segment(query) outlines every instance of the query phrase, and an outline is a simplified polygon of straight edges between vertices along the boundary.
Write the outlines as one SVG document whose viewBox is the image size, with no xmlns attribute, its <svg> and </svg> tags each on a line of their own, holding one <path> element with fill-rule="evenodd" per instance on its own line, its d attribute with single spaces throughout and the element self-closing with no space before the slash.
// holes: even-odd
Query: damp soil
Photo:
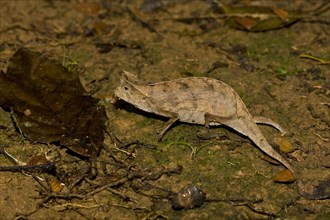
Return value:
<svg viewBox="0 0 330 220">
<path fill-rule="evenodd" d="M 330 55 L 329 10 L 319 16 L 309 20 L 299 21 L 285 28 L 260 32 L 251 32 L 234 29 L 224 25 L 224 19 L 209 1 L 128 1 L 17 1 L 1 0 L 0 5 L 0 69 L 6 72 L 10 58 L 21 47 L 29 48 L 61 63 L 67 69 L 77 71 L 83 87 L 105 107 L 108 118 L 103 146 L 98 158 L 82 158 L 55 143 L 45 144 L 31 142 L 19 131 L 13 114 L 0 108 L 0 146 L 18 159 L 25 162 L 37 155 L 56 155 L 51 158 L 66 175 L 57 178 L 73 189 L 56 197 L 57 188 L 50 184 L 48 194 L 35 178 L 18 173 L 0 172 L 0 219 L 262 219 L 330 219 L 330 76 L 329 65 Z M 157 82 L 184 77 L 210 77 L 226 82 L 239 94 L 252 115 L 271 118 L 288 131 L 287 137 L 294 148 L 293 152 L 282 154 L 296 170 L 296 182 L 286 184 L 274 182 L 274 176 L 284 168 L 265 161 L 260 150 L 246 138 L 223 126 L 207 129 L 201 126 L 178 123 L 165 135 L 162 142 L 158 142 L 157 133 L 166 122 L 166 118 L 143 112 L 126 103 L 115 101 L 114 90 L 119 84 L 122 69 L 137 74 L 139 78 L 148 82 Z M 187 184 L 191 184 L 201 189 L 209 200 L 200 207 L 186 210 L 173 210 L 167 192 L 177 192 Z M 327 2 L 297 0 L 276 2 L 266 1 L 234 1 L 225 1 L 230 4 L 274 6 L 297 11 L 310 11 Z M 274 128 L 260 125 L 262 132 L 268 141 L 276 148 L 273 140 L 280 135 Z M 4 156 L 0 154 L 0 166 L 7 166 L 13 163 Z M 94 164 L 96 171 L 90 172 L 90 163 Z"/>
</svg>

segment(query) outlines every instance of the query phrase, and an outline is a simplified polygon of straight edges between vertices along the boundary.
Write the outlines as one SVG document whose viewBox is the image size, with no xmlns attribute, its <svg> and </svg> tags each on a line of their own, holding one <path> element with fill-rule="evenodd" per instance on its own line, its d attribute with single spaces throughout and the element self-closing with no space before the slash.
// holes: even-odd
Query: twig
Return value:
<svg viewBox="0 0 330 220">
<path fill-rule="evenodd" d="M 315 132 L 312 133 L 315 135 L 323 141 L 328 142 L 330 139 L 329 138 L 325 138 L 323 137 L 319 134 Z"/>
<path fill-rule="evenodd" d="M 26 171 L 33 172 L 49 172 L 49 171 L 54 169 L 55 168 L 55 164 L 51 162 L 50 163 L 34 165 L 15 166 L 0 166 L 0 172 L 22 172 Z"/>
</svg>

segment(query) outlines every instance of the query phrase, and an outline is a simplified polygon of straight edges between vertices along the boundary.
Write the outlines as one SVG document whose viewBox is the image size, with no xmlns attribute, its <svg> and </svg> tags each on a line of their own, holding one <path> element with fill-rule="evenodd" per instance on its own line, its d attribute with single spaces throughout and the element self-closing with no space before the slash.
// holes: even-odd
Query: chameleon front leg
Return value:
<svg viewBox="0 0 330 220">
<path fill-rule="evenodd" d="M 162 139 L 165 134 L 175 122 L 179 120 L 179 117 L 175 117 L 177 118 L 170 118 L 169 121 L 167 121 L 160 133 L 158 135 L 158 140 L 159 142 L 163 140 Z"/>
<path fill-rule="evenodd" d="M 165 134 L 171 127 L 175 122 L 179 120 L 179 115 L 175 113 L 167 111 L 162 111 L 162 114 L 168 116 L 170 118 L 163 127 L 161 131 L 158 135 L 158 141 L 160 142 Z"/>
<path fill-rule="evenodd" d="M 260 124 L 265 124 L 271 126 L 275 128 L 280 132 L 282 136 L 286 134 L 287 133 L 279 124 L 268 118 L 260 116 L 256 116 L 258 117 L 253 117 L 255 123 Z"/>
</svg>

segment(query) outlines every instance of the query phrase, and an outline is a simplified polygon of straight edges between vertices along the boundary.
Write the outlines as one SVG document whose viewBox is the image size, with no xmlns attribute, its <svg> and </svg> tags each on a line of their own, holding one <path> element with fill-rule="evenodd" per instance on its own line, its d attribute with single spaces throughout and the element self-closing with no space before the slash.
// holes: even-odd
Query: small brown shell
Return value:
<svg viewBox="0 0 330 220">
<path fill-rule="evenodd" d="M 171 202 L 174 209 L 190 209 L 194 208 L 199 207 L 203 204 L 206 198 L 206 194 L 200 190 L 200 189 L 190 184 L 180 190 L 173 198 Z"/>
</svg>

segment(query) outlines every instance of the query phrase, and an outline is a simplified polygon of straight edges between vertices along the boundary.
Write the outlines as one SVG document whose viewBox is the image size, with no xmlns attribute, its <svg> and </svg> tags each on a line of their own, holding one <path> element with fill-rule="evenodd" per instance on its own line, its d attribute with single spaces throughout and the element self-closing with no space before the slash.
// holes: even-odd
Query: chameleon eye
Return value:
<svg viewBox="0 0 330 220">
<path fill-rule="evenodd" d="M 128 90 L 129 88 L 128 87 L 124 87 L 124 90 Z"/>
</svg>

